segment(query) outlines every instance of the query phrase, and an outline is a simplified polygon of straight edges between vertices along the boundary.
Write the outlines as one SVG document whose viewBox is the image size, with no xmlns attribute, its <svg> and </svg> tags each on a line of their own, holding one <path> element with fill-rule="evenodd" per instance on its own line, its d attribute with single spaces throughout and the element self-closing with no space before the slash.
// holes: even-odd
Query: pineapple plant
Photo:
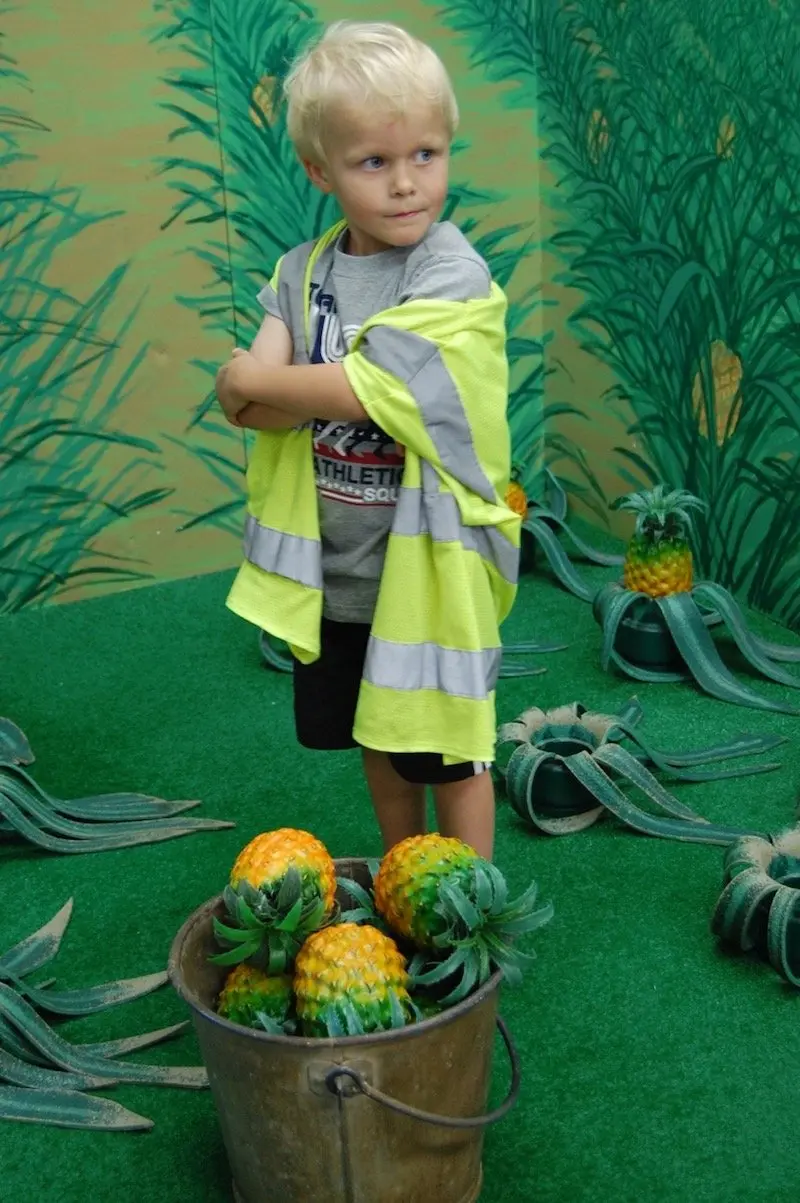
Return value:
<svg viewBox="0 0 800 1203">
<path fill-rule="evenodd" d="M 217 1012 L 224 1018 L 246 1027 L 265 1027 L 269 1030 L 283 1031 L 293 1005 L 293 978 L 286 974 L 269 976 L 256 967 L 246 963 L 242 963 L 235 966 L 228 975 L 218 999 Z"/>
<path fill-rule="evenodd" d="M 535 907 L 537 888 L 533 884 L 518 900 L 509 903 L 506 881 L 498 869 L 461 840 L 434 833 L 410 837 L 396 845 L 384 856 L 375 879 L 375 907 L 398 935 L 411 943 L 418 951 L 409 968 L 415 988 L 447 985 L 448 992 L 439 1002 L 446 1006 L 462 1000 L 499 968 L 512 984 L 521 978 L 521 963 L 529 957 L 513 945 L 518 936 L 534 931 L 552 917 L 552 906 Z"/>
<path fill-rule="evenodd" d="M 297 1015 L 306 1036 L 353 1036 L 405 1026 L 412 1012 L 406 961 L 395 941 L 372 926 L 344 921 L 318 931 L 309 936 L 297 956 L 294 975 L 294 985 Z"/>
<path fill-rule="evenodd" d="M 272 976 L 287 972 L 308 935 L 332 920 L 335 914 L 336 879 L 334 862 L 324 845 L 310 833 L 292 828 L 283 828 L 259 834 L 238 854 L 223 896 L 229 923 L 214 917 L 214 933 L 225 951 L 210 958 L 215 964 L 232 965 L 248 961 Z"/>
<path fill-rule="evenodd" d="M 685 490 L 668 490 L 661 484 L 651 490 L 631 494 L 616 501 L 614 508 L 636 513 L 635 532 L 629 544 L 624 566 L 624 584 L 628 590 L 655 598 L 691 591 L 693 581 L 693 560 L 687 537 L 692 521 L 688 510 L 703 508 L 703 502 Z"/>
<path fill-rule="evenodd" d="M 692 555 L 688 542 L 692 519 L 689 510 L 704 508 L 704 503 L 686 490 L 670 490 L 661 483 L 651 490 L 630 494 L 615 501 L 612 507 L 636 513 L 636 526 L 625 557 L 623 582 L 611 581 L 593 599 L 593 613 L 604 634 L 600 661 L 606 671 L 613 665 L 627 675 L 648 682 L 676 682 L 690 675 L 708 694 L 733 704 L 793 714 L 800 714 L 800 708 L 784 700 L 767 698 L 736 678 L 721 657 L 710 628 L 724 625 L 747 662 L 764 677 L 790 688 L 800 689 L 800 679 L 783 665 L 800 661 L 800 649 L 761 638 L 749 629 L 746 616 L 729 590 L 712 581 L 693 581 Z"/>
</svg>

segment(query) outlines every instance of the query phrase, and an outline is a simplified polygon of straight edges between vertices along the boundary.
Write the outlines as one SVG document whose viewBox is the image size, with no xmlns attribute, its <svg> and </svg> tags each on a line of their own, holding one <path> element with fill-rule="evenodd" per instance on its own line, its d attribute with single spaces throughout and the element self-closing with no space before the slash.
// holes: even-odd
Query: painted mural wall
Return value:
<svg viewBox="0 0 800 1203">
<path fill-rule="evenodd" d="M 463 111 L 448 212 L 483 252 L 510 296 L 511 425 L 526 484 L 536 493 L 543 457 L 566 483 L 578 511 L 606 523 L 608 499 L 658 478 L 688 487 L 709 502 L 696 539 L 701 568 L 790 625 L 800 625 L 800 242 L 796 202 L 800 129 L 790 98 L 798 93 L 798 0 L 738 0 L 724 7 L 696 0 L 453 0 L 448 4 L 403 0 L 381 7 L 380 17 L 399 21 L 435 45 L 453 74 Z M 357 0 L 143 0 L 122 6 L 79 0 L 68 6 L 30 0 L 22 9 L 1 15 L 0 122 L 6 189 L 0 196 L 4 247 L 0 267 L 0 610 L 232 566 L 237 560 L 246 444 L 217 418 L 210 393 L 215 367 L 233 342 L 247 343 L 260 319 L 254 296 L 284 249 L 321 231 L 337 214 L 307 183 L 286 138 L 278 83 L 289 59 L 322 24 L 341 17 L 375 19 L 375 5 Z"/>
</svg>

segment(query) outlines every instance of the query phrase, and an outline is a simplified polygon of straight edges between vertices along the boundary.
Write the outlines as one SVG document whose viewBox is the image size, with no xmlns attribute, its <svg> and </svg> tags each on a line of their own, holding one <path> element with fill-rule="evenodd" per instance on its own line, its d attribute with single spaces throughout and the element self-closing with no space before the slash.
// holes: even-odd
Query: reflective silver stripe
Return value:
<svg viewBox="0 0 800 1203">
<path fill-rule="evenodd" d="M 431 643 L 410 644 L 390 642 L 371 636 L 369 641 L 363 678 L 375 686 L 399 690 L 436 690 L 452 695 L 484 701 L 495 688 L 502 656 L 502 648 L 467 651 L 447 648 Z"/>
<path fill-rule="evenodd" d="M 410 331 L 379 325 L 369 330 L 359 349 L 368 361 L 390 373 L 406 384 L 417 402 L 426 430 L 436 449 L 442 464 L 453 476 L 479 496 L 490 502 L 497 500 L 495 490 L 483 471 L 476 454 L 469 423 L 460 394 L 446 366 L 436 343 Z"/>
<path fill-rule="evenodd" d="M 517 583 L 519 571 L 519 550 L 496 528 L 488 526 L 471 527 L 462 524 L 457 503 L 452 494 L 442 492 L 431 494 L 420 489 L 401 487 L 391 533 L 406 536 L 429 534 L 435 542 L 460 542 L 465 549 L 476 552 L 493 565 L 501 576 L 512 585 Z"/>
<path fill-rule="evenodd" d="M 268 572 L 287 578 L 316 589 L 322 589 L 321 544 L 316 540 L 287 534 L 260 524 L 252 515 L 248 515 L 245 526 L 243 546 L 245 558 L 254 565 Z"/>
</svg>

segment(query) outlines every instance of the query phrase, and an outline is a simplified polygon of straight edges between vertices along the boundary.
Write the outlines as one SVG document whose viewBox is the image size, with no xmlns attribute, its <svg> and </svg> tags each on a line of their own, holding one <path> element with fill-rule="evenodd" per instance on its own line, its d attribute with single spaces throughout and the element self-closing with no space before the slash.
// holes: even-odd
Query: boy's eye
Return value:
<svg viewBox="0 0 800 1203">
<path fill-rule="evenodd" d="M 379 156 L 371 156 L 365 160 L 363 164 L 368 170 L 376 170 L 381 168 L 384 164 L 383 158 Z"/>
<path fill-rule="evenodd" d="M 416 158 L 419 163 L 429 163 L 434 157 L 434 151 L 428 148 L 426 148 L 417 152 Z"/>
</svg>

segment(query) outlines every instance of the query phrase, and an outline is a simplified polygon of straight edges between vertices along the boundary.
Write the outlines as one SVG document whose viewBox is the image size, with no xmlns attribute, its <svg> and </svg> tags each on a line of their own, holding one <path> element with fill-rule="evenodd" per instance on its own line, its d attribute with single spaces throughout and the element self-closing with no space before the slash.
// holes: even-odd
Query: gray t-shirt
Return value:
<svg viewBox="0 0 800 1203">
<path fill-rule="evenodd" d="M 257 296 L 265 311 L 285 321 L 293 336 L 295 363 L 340 363 L 364 322 L 383 310 L 418 298 L 466 301 L 489 296 L 492 281 L 487 265 L 455 225 L 446 222 L 434 224 L 421 242 L 407 248 L 393 248 L 367 257 L 346 254 L 347 231 L 318 258 L 311 281 L 311 346 L 307 347 L 302 304 L 298 304 L 298 282 L 307 262 L 310 243 L 285 256 L 277 294 L 268 284 Z M 348 422 L 318 419 L 312 423 L 315 466 L 320 518 L 325 616 L 335 621 L 368 623 L 372 620 L 395 506 L 403 470 L 403 449 L 373 422 Z"/>
</svg>

